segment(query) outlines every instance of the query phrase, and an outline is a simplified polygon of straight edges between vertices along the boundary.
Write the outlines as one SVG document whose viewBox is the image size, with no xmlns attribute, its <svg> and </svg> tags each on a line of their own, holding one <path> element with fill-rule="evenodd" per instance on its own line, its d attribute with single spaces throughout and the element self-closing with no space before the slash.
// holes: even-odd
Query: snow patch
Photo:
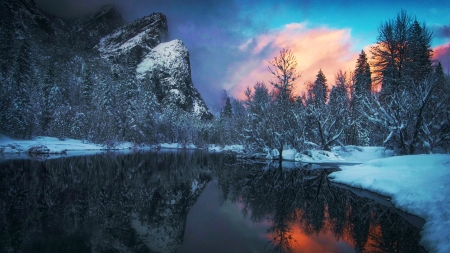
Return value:
<svg viewBox="0 0 450 253">
<path fill-rule="evenodd" d="M 359 162 L 363 163 L 375 159 L 384 158 L 393 156 L 393 151 L 386 149 L 383 147 L 370 147 L 350 146 L 338 146 L 332 148 L 332 151 L 342 158 L 348 161 Z"/>
<path fill-rule="evenodd" d="M 159 148 L 164 149 L 197 149 L 197 148 L 194 144 L 190 143 L 191 144 L 172 143 L 162 143 L 158 145 Z"/>
<path fill-rule="evenodd" d="M 343 161 L 345 160 L 338 155 L 333 152 L 332 152 L 321 150 L 308 150 L 301 153 L 296 153 L 294 159 L 294 160 L 298 162 L 310 163 L 321 162 L 336 162 Z"/>
<path fill-rule="evenodd" d="M 171 69 L 181 69 L 188 68 L 187 64 L 184 60 L 187 54 L 187 50 L 183 43 L 179 40 L 172 40 L 172 41 L 161 43 L 151 50 L 137 67 L 137 79 L 143 79 L 146 73 L 156 68 Z"/>
<path fill-rule="evenodd" d="M 439 155 L 416 155 L 393 157 L 373 160 L 361 165 L 342 167 L 342 171 L 332 173 L 328 176 L 335 182 L 345 184 L 357 188 L 361 188 L 390 197 L 394 206 L 408 213 L 424 218 L 426 222 L 423 228 L 422 235 L 421 244 L 431 252 L 450 252 L 450 202 L 447 197 L 450 196 L 450 155 Z"/>
<path fill-rule="evenodd" d="M 242 153 L 244 149 L 243 145 L 228 145 L 222 146 L 211 144 L 209 146 L 208 144 L 207 150 L 211 152 L 229 152 Z"/>
</svg>

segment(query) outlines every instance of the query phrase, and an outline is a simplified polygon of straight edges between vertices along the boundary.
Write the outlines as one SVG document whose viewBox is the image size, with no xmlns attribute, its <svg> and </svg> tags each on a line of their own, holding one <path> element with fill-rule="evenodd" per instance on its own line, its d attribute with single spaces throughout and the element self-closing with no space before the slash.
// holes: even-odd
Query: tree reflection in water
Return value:
<svg viewBox="0 0 450 253">
<path fill-rule="evenodd" d="M 370 199 L 359 197 L 350 191 L 331 184 L 327 175 L 337 169 L 308 169 L 297 167 L 283 170 L 278 164 L 260 168 L 244 165 L 236 166 L 234 171 L 229 173 L 232 178 L 231 183 L 232 201 L 242 203 L 244 207 L 243 211 L 244 215 L 249 214 L 252 221 L 257 222 L 269 221 L 271 226 L 268 231 L 269 239 L 273 247 L 273 252 L 337 252 L 333 247 L 344 245 L 336 243 L 332 246 L 327 246 L 327 242 L 322 242 L 322 246 L 313 240 L 324 240 L 328 235 L 332 240 L 345 242 L 357 252 L 425 252 L 423 248 L 418 245 L 420 238 L 420 230 L 403 219 L 395 209 L 380 204 Z M 350 249 L 341 248 L 346 252 Z M 321 235 L 321 239 L 316 236 Z"/>
<path fill-rule="evenodd" d="M 225 200 L 242 205 L 242 212 L 254 222 L 270 224 L 267 249 L 274 252 L 309 251 L 316 244 L 326 245 L 326 242 L 315 242 L 314 236 L 326 234 L 333 241 L 341 240 L 358 252 L 419 252 L 420 230 L 401 219 L 394 209 L 381 205 L 372 200 L 359 197 L 347 190 L 330 184 L 327 176 L 333 169 L 283 168 L 278 166 L 251 164 L 239 162 L 229 156 L 209 154 L 202 152 L 179 152 L 151 153 L 111 154 L 67 158 L 43 161 L 21 160 L 0 162 L 0 252 L 176 252 L 182 244 L 188 213 L 208 183 L 216 177 Z"/>
</svg>

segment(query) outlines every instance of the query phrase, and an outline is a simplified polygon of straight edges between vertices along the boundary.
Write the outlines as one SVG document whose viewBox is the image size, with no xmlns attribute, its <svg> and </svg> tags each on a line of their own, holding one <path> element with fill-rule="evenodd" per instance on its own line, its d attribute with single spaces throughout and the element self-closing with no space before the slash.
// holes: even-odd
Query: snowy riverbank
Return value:
<svg viewBox="0 0 450 253">
<path fill-rule="evenodd" d="M 333 182 L 345 184 L 352 187 L 365 189 L 391 198 L 391 201 L 395 207 L 408 213 L 424 218 L 426 222 L 423 228 L 421 243 L 429 252 L 450 252 L 450 155 L 414 155 L 410 156 L 402 156 L 379 159 L 372 160 L 360 165 L 342 167 L 342 171 L 336 172 L 329 175 Z"/>
<path fill-rule="evenodd" d="M 58 138 L 41 136 L 36 137 L 31 140 L 17 140 L 6 136 L 0 135 L 0 159 L 25 159 L 30 157 L 34 157 L 38 155 L 50 155 L 50 158 L 55 158 L 65 156 L 91 155 L 106 151 L 115 151 L 119 152 L 143 150 L 155 150 L 166 149 L 170 150 L 177 149 L 199 149 L 198 147 L 192 144 L 184 145 L 177 143 L 161 143 L 157 145 L 137 145 L 131 142 L 121 142 L 108 146 L 100 144 L 91 143 L 84 141 L 71 139 L 59 140 Z M 228 145 L 224 146 L 212 145 L 208 145 L 206 149 L 210 152 L 228 152 L 241 153 L 243 149 L 242 145 Z"/>
</svg>

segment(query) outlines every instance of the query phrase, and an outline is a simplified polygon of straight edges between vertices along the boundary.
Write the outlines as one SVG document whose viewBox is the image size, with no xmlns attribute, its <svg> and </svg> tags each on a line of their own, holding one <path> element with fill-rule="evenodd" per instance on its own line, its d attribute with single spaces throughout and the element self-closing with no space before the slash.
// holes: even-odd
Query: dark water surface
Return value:
<svg viewBox="0 0 450 253">
<path fill-rule="evenodd" d="M 34 160 L 18 160 L 0 161 L 0 252 L 425 252 L 418 244 L 420 237 L 420 229 L 404 220 L 397 210 L 330 183 L 327 175 L 336 169 L 305 166 L 301 167 L 297 163 L 286 166 L 244 163 L 226 155 L 187 151 L 181 152 L 119 154 L 105 154 L 40 161 Z"/>
</svg>

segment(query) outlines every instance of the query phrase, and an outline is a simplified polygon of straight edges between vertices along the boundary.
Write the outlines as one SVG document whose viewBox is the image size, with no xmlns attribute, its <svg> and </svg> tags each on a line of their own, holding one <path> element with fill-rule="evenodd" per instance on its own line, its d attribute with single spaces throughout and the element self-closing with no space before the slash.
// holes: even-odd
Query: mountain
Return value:
<svg viewBox="0 0 450 253">
<path fill-rule="evenodd" d="M 149 82 L 152 80 L 158 80 L 155 82 L 156 94 L 159 102 L 164 105 L 175 104 L 184 110 L 193 111 L 194 114 L 199 115 L 204 118 L 210 118 L 211 116 L 198 91 L 194 88 L 190 73 L 191 73 L 188 50 L 180 40 L 175 40 L 160 44 L 151 50 L 139 64 L 137 67 L 137 76 L 138 80 Z"/>
<path fill-rule="evenodd" d="M 169 41 L 167 19 L 163 13 L 154 13 L 126 24 L 118 10 L 112 5 L 103 6 L 98 12 L 68 21 L 46 13 L 38 8 L 33 0 L 1 0 L 0 8 L 0 133 L 20 138 L 29 138 L 35 135 L 49 135 L 60 137 L 83 138 L 104 140 L 141 139 L 156 141 L 167 141 L 155 127 L 168 117 L 155 116 L 167 111 L 180 110 L 172 115 L 183 112 L 199 119 L 211 119 L 212 115 L 192 82 L 189 54 L 187 49 L 180 40 Z M 171 120 L 177 119 L 171 116 Z"/>
<path fill-rule="evenodd" d="M 168 42 L 168 29 L 166 17 L 161 13 L 154 13 L 117 29 L 110 34 L 102 38 L 95 48 L 101 53 L 101 57 L 113 62 L 120 62 L 123 64 L 129 64 L 132 68 L 136 68 L 136 73 L 138 82 L 152 82 L 159 103 L 164 107 L 174 105 L 188 112 L 191 112 L 203 119 L 209 119 L 213 117 L 209 111 L 200 94 L 192 83 L 189 53 L 187 49 L 180 40 L 173 40 Z"/>
<path fill-rule="evenodd" d="M 137 54 L 141 57 L 162 42 L 167 42 L 168 36 L 168 30 L 166 17 L 161 13 L 153 13 L 153 14 L 139 19 L 131 23 L 121 27 L 112 33 L 102 38 L 96 48 L 101 52 L 103 57 L 108 58 L 121 57 L 133 54 Z"/>
<path fill-rule="evenodd" d="M 25 31 L 30 30 L 39 30 L 47 34 L 53 34 L 55 29 L 51 23 L 48 17 L 40 10 L 36 6 L 35 2 L 32 0 L 2 0 L 0 3 L 0 22 L 2 25 L 2 30 L 8 29 L 6 25 L 15 30 L 18 34 L 23 36 Z"/>
<path fill-rule="evenodd" d="M 68 34 L 70 35 L 72 40 L 85 42 L 87 47 L 91 48 L 96 45 L 101 38 L 108 35 L 116 29 L 126 24 L 122 16 L 113 5 L 104 5 L 98 12 L 93 15 L 88 15 L 74 20 L 68 21 L 69 30 Z"/>
</svg>

